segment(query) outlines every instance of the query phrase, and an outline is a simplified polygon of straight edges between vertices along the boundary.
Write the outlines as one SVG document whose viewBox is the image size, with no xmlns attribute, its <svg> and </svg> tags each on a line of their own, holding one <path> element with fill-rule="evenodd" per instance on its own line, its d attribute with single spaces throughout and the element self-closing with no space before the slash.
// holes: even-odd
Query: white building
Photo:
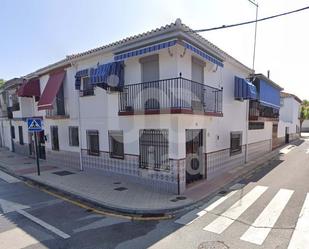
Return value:
<svg viewBox="0 0 309 249">
<path fill-rule="evenodd" d="M 24 144 L 28 144 L 29 152 L 33 155 L 33 136 L 27 132 L 25 121 L 27 117 L 42 117 L 44 121 L 44 131 L 40 135 L 40 156 L 49 160 L 51 164 L 79 168 L 85 170 L 93 169 L 123 176 L 129 181 L 134 181 L 157 190 L 181 193 L 195 181 L 210 179 L 226 170 L 244 163 L 272 150 L 273 122 L 278 122 L 279 105 L 277 101 L 281 88 L 270 80 L 265 80 L 263 75 L 257 75 L 250 69 L 191 30 L 178 19 L 175 23 L 104 46 L 71 56 L 26 76 L 27 81 L 19 90 L 20 111 L 13 111 L 13 125 L 23 128 Z M 247 81 L 248 77 L 252 79 L 253 84 Z M 273 93 L 267 100 L 269 91 Z"/>
<path fill-rule="evenodd" d="M 300 132 L 300 122 L 299 117 L 300 113 L 300 109 L 302 101 L 296 96 L 292 94 L 284 92 L 281 92 L 281 98 L 280 117 L 278 129 L 278 137 L 280 140 L 282 145 L 284 143 L 289 143 L 289 142 L 298 138 L 299 138 Z"/>
</svg>

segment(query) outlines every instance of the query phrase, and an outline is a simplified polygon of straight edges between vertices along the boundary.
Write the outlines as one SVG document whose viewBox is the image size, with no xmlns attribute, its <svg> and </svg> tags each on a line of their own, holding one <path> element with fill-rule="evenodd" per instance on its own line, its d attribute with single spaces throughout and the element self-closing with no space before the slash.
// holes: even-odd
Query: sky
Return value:
<svg viewBox="0 0 309 249">
<path fill-rule="evenodd" d="M 0 78 L 8 79 L 23 76 L 47 65 L 62 59 L 67 55 L 88 50 L 100 46 L 174 22 L 178 17 L 185 24 L 194 29 L 208 28 L 236 23 L 255 19 L 255 6 L 247 0 L 152 0 L 114 0 L 110 1 L 100 0 L 1 0 L 0 5 L 1 12 L 0 31 Z M 267 74 L 267 70 L 270 70 L 270 78 L 283 87 L 285 91 L 295 94 L 302 99 L 309 99 L 309 81 L 307 74 L 309 67 L 309 34 L 307 25 L 309 21 L 309 9 L 305 11 L 287 16 L 258 23 L 255 68 L 256 72 Z M 246 65 L 252 67 L 253 44 L 254 38 L 254 24 L 239 27 L 200 33 L 204 37 Z M 304 7 L 309 6 L 309 0 L 258 0 L 259 8 L 259 18 Z"/>
</svg>

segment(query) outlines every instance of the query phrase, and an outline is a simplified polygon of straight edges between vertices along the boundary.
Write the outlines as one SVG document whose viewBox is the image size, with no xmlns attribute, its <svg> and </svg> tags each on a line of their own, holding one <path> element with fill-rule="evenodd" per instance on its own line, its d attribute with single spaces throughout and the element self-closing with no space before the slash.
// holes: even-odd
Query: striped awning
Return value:
<svg viewBox="0 0 309 249">
<path fill-rule="evenodd" d="M 88 77 L 89 75 L 89 69 L 83 69 L 85 70 L 81 70 L 76 73 L 75 78 L 75 88 L 76 90 L 80 90 L 81 86 L 81 79 L 84 77 Z"/>
<path fill-rule="evenodd" d="M 176 45 L 177 41 L 178 40 L 171 40 L 173 41 L 168 41 L 155 44 L 141 48 L 133 50 L 123 53 L 115 55 L 114 58 L 115 61 L 128 59 L 128 58 L 142 55 L 153 52 L 158 51 L 162 49 L 168 48 Z"/>
<path fill-rule="evenodd" d="M 108 63 L 106 64 L 100 65 L 96 68 L 91 68 L 90 71 L 90 83 L 104 89 L 110 88 L 114 90 L 119 90 L 123 88 L 124 84 L 124 61 L 117 61 L 115 62 Z"/>
<path fill-rule="evenodd" d="M 223 67 L 224 66 L 222 61 L 221 61 L 210 55 L 206 52 L 201 50 L 190 44 L 186 42 L 184 42 L 184 47 L 190 50 L 196 54 L 200 56 L 204 59 L 209 61 L 221 67 Z"/>
</svg>

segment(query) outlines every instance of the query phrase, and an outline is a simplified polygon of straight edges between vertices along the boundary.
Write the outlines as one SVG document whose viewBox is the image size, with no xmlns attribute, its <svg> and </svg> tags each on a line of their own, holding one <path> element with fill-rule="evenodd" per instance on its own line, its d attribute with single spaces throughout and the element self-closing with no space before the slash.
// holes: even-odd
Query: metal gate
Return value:
<svg viewBox="0 0 309 249">
<path fill-rule="evenodd" d="M 189 129 L 187 130 L 186 131 L 186 182 L 187 184 L 207 177 L 207 171 L 205 165 L 205 159 L 203 151 L 203 130 L 197 129 Z"/>
</svg>

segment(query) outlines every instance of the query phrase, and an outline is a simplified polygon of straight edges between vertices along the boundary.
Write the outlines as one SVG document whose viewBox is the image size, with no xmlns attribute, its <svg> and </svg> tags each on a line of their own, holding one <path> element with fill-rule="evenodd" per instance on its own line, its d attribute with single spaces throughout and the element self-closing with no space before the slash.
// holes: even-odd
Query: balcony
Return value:
<svg viewBox="0 0 309 249">
<path fill-rule="evenodd" d="M 126 85 L 119 96 L 119 115 L 157 114 L 170 113 L 179 113 L 196 114 L 218 116 L 222 116 L 222 89 L 215 88 L 199 83 L 180 77 L 174 78 L 155 81 L 129 85 Z"/>
<path fill-rule="evenodd" d="M 249 110 L 249 119 L 251 120 L 270 121 L 278 121 L 279 119 L 279 109 L 277 109 L 263 105 L 257 101 L 250 101 Z"/>
</svg>

